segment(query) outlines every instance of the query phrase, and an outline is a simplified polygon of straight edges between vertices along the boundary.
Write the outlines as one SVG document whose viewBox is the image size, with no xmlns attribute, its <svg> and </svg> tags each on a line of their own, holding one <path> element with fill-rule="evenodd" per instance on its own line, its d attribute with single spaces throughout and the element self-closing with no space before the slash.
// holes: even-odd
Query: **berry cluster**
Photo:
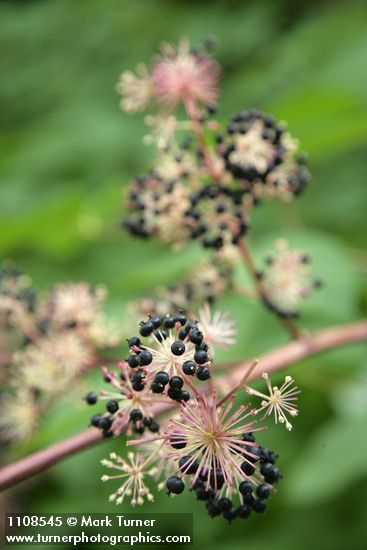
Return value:
<svg viewBox="0 0 367 550">
<path fill-rule="evenodd" d="M 219 73 L 217 65 L 209 55 L 205 45 L 193 50 L 187 41 L 182 41 L 177 48 L 166 43 L 163 54 L 154 64 L 151 72 L 139 65 L 138 75 L 128 72 L 122 75 L 118 90 L 124 97 L 121 108 L 131 113 L 145 109 L 154 97 L 157 116 L 149 114 L 145 120 L 152 132 L 143 141 L 156 145 L 158 155 L 153 164 L 153 168 L 148 174 L 137 177 L 130 187 L 128 207 L 133 212 L 123 224 L 134 236 L 147 237 L 154 234 L 174 246 L 182 246 L 191 238 L 199 239 L 205 247 L 218 250 L 228 243 L 236 245 L 249 228 L 249 211 L 264 198 L 278 197 L 284 200 L 289 200 L 302 193 L 310 179 L 305 154 L 298 154 L 298 142 L 287 132 L 285 124 L 278 121 L 272 116 L 257 109 L 244 110 L 236 113 L 225 127 L 211 117 L 216 113 Z M 174 111 L 179 105 L 183 104 L 185 116 L 179 120 Z M 183 139 L 178 139 L 177 135 L 180 130 L 186 131 Z"/>
<path fill-rule="evenodd" d="M 132 235 L 144 238 L 158 233 L 164 241 L 174 243 L 187 238 L 187 232 L 184 226 L 178 221 L 183 218 L 183 213 L 189 204 L 188 198 L 189 192 L 186 186 L 175 180 L 162 178 L 157 172 L 153 172 L 136 177 L 129 189 L 129 195 L 128 208 L 132 213 L 127 219 L 123 220 L 123 225 Z M 181 174 L 181 179 L 186 179 Z"/>
<path fill-rule="evenodd" d="M 237 488 L 229 491 L 225 484 L 225 477 L 221 468 L 216 468 L 214 474 L 213 469 L 202 470 L 198 476 L 199 460 L 191 455 L 182 456 L 178 461 L 181 477 L 177 475 L 169 476 L 166 482 L 167 493 L 180 494 L 185 490 L 185 482 L 182 478 L 183 475 L 192 476 L 193 480 L 190 484 L 191 490 L 194 491 L 197 499 L 204 502 L 209 516 L 213 518 L 221 515 L 230 522 L 237 518 L 247 519 L 252 512 L 263 513 L 267 508 L 267 500 L 274 491 L 273 484 L 279 481 L 282 477 L 279 470 L 276 466 L 277 455 L 269 449 L 256 445 L 253 433 L 247 431 L 243 436 L 243 440 L 252 444 L 244 448 L 248 452 L 243 453 L 245 460 L 240 464 L 240 468 L 246 478 L 240 481 Z M 178 449 L 184 449 L 186 445 L 183 441 L 178 442 L 171 438 L 170 442 L 172 447 Z"/>
<path fill-rule="evenodd" d="M 184 313 L 180 312 L 176 316 L 167 315 L 163 317 L 150 317 L 145 321 L 141 323 L 139 332 L 142 337 L 148 337 L 152 347 L 144 345 L 139 337 L 129 338 L 128 343 L 131 354 L 126 360 L 130 368 L 144 367 L 147 374 L 147 381 L 151 381 L 151 389 L 153 393 L 160 394 L 164 393 L 176 401 L 187 401 L 190 397 L 189 393 L 183 390 L 184 380 L 188 381 L 188 377 L 196 376 L 200 380 L 207 380 L 210 376 L 210 361 L 209 348 L 204 339 L 203 333 L 199 330 L 197 321 L 189 321 Z"/>
<path fill-rule="evenodd" d="M 224 185 L 216 184 L 211 184 L 205 186 L 199 191 L 192 194 L 190 198 L 191 202 L 191 208 L 186 211 L 185 215 L 186 221 L 186 225 L 191 228 L 191 239 L 200 239 L 205 248 L 213 248 L 217 250 L 228 244 L 237 244 L 242 236 L 245 234 L 249 226 L 246 214 L 242 204 L 243 191 L 234 191 Z"/>
<path fill-rule="evenodd" d="M 286 131 L 285 125 L 279 122 L 272 116 L 255 109 L 240 111 L 233 116 L 224 133 L 217 136 L 217 149 L 224 159 L 226 168 L 232 175 L 235 180 L 239 180 L 244 190 L 251 194 L 255 203 L 262 195 L 284 195 L 289 194 L 300 195 L 310 178 L 307 170 L 304 166 L 306 158 L 303 154 L 296 156 L 297 143 Z"/>
<path fill-rule="evenodd" d="M 101 400 L 106 400 L 105 411 L 93 415 L 90 420 L 91 425 L 100 429 L 105 437 L 115 436 L 120 434 L 122 430 L 128 426 L 128 433 L 133 432 L 137 434 L 143 434 L 146 428 L 153 433 L 159 432 L 159 425 L 149 413 L 151 408 L 152 401 L 150 396 L 147 391 L 143 392 L 146 386 L 142 382 L 144 374 L 138 371 L 133 372 L 123 363 L 119 363 L 119 374 L 113 371 L 103 370 L 104 381 L 109 384 L 118 391 L 102 391 L 99 396 L 96 392 L 92 391 L 87 393 L 84 398 L 87 404 L 94 405 Z"/>
<path fill-rule="evenodd" d="M 197 321 L 189 321 L 184 313 L 181 312 L 174 316 L 150 317 L 140 323 L 139 336 L 133 336 L 127 340 L 130 353 L 126 360 L 119 363 L 117 371 L 103 369 L 104 381 L 117 390 L 101 392 L 100 397 L 94 392 L 89 392 L 85 397 L 87 403 L 93 405 L 101 398 L 108 400 L 105 414 L 94 415 L 91 420 L 92 425 L 101 429 L 105 435 L 118 435 L 127 425 L 141 435 L 147 427 L 153 433 L 159 430 L 158 424 L 152 419 L 151 408 L 155 396 L 167 397 L 179 403 L 187 402 L 192 395 L 183 387 L 185 383 L 192 385 L 191 379 L 195 377 L 199 380 L 204 381 L 210 378 L 210 360 L 209 346 L 205 343 L 203 333 L 199 330 Z M 149 341 L 143 344 L 144 338 Z"/>
</svg>

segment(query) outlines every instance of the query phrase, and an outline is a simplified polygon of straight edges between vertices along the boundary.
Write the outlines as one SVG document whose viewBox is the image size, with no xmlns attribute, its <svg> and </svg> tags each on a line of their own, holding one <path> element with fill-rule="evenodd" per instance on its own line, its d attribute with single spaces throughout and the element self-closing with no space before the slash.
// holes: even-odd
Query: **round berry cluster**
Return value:
<svg viewBox="0 0 367 550">
<path fill-rule="evenodd" d="M 266 114 L 256 109 L 249 109 L 235 114 L 226 128 L 225 134 L 217 136 L 218 149 L 225 161 L 226 167 L 236 179 L 244 179 L 250 182 L 260 179 L 265 182 L 266 176 L 277 166 L 282 163 L 289 152 L 295 149 L 296 144 L 286 131 L 285 125 L 279 122 L 271 115 Z"/>
<path fill-rule="evenodd" d="M 205 248 L 213 248 L 217 250 L 228 244 L 237 244 L 242 236 L 246 233 L 249 223 L 242 202 L 244 191 L 235 191 L 221 184 L 209 184 L 197 192 L 190 194 L 191 206 L 185 213 L 185 223 L 190 229 L 192 239 L 200 239 Z"/>
<path fill-rule="evenodd" d="M 187 238 L 186 229 L 181 222 L 183 213 L 189 204 L 188 196 L 189 192 L 183 184 L 173 179 L 168 180 L 160 176 L 156 171 L 136 177 L 129 189 L 129 193 L 128 210 L 133 213 L 123 221 L 123 225 L 132 235 L 144 238 L 146 238 L 154 234 L 159 234 L 165 240 L 169 242 L 178 242 L 183 239 Z"/>
<path fill-rule="evenodd" d="M 174 316 L 168 315 L 161 317 L 150 317 L 140 325 L 140 336 L 149 338 L 149 345 L 143 344 L 140 337 L 133 337 L 127 340 L 131 353 L 127 359 L 127 363 L 131 369 L 144 368 L 145 380 L 139 381 L 137 390 L 142 389 L 145 383 L 150 382 L 150 388 L 154 394 L 164 394 L 176 401 L 187 401 L 190 397 L 189 392 L 183 389 L 184 381 L 189 382 L 189 377 L 195 376 L 200 380 L 207 380 L 210 376 L 210 363 L 209 346 L 205 343 L 203 334 L 199 329 L 196 321 L 189 321 L 184 313 L 181 312 Z"/>
<path fill-rule="evenodd" d="M 169 193 L 170 189 L 158 176 L 152 173 L 148 173 L 136 177 L 129 188 L 129 194 L 128 209 L 134 213 L 129 217 L 123 221 L 125 227 L 129 230 L 132 235 L 142 237 L 146 237 L 150 235 L 154 232 L 158 217 L 161 211 L 161 202 L 163 193 Z"/>
<path fill-rule="evenodd" d="M 245 478 L 240 481 L 236 490 L 229 490 L 225 485 L 225 478 L 221 469 L 216 469 L 215 473 L 210 470 L 202 472 L 197 476 L 199 465 L 198 459 L 189 455 L 181 457 L 179 461 L 179 467 L 182 474 L 195 477 L 190 488 L 195 492 L 197 500 L 204 501 L 209 517 L 215 517 L 221 515 L 230 522 L 237 518 L 247 519 L 252 512 L 261 513 L 265 511 L 267 506 L 267 500 L 274 491 L 273 484 L 279 481 L 282 477 L 279 470 L 275 465 L 278 456 L 268 449 L 260 446 L 254 446 L 255 440 L 253 433 L 248 432 L 243 435 L 243 439 L 252 443 L 248 448 L 249 454 L 243 452 L 245 460 L 241 463 L 240 468 Z M 185 483 L 181 476 L 173 475 L 166 480 L 167 493 L 180 494 L 185 490 Z M 171 446 L 176 449 L 181 449 L 185 447 L 185 443 L 170 440 Z"/>
<path fill-rule="evenodd" d="M 286 130 L 286 126 L 278 121 L 272 116 L 255 109 L 241 111 L 233 116 L 224 133 L 217 136 L 217 150 L 224 160 L 226 168 L 236 180 L 240 180 L 244 189 L 252 195 L 255 202 L 264 195 L 299 195 L 310 180 L 309 172 L 305 166 L 306 158 L 304 154 L 296 154 L 297 143 Z"/>
<path fill-rule="evenodd" d="M 87 404 L 94 405 L 100 399 L 107 399 L 106 413 L 94 415 L 91 420 L 92 425 L 101 429 L 104 435 L 119 435 L 126 426 L 136 433 L 142 434 L 147 427 L 153 433 L 159 430 L 159 426 L 152 418 L 151 407 L 157 394 L 180 403 L 187 402 L 192 395 L 184 388 L 184 384 L 191 385 L 190 379 L 195 376 L 200 381 L 208 380 L 211 376 L 210 369 L 211 360 L 208 346 L 204 340 L 203 333 L 199 330 L 197 321 L 189 321 L 183 312 L 179 312 L 176 316 L 149 317 L 140 324 L 139 336 L 133 336 L 127 340 L 130 351 L 130 355 L 118 365 L 118 372 L 103 369 L 104 381 L 114 388 L 110 391 L 102 391 L 99 397 L 95 392 L 89 392 L 85 397 Z M 143 343 L 144 338 L 148 339 L 147 343 Z"/>
</svg>

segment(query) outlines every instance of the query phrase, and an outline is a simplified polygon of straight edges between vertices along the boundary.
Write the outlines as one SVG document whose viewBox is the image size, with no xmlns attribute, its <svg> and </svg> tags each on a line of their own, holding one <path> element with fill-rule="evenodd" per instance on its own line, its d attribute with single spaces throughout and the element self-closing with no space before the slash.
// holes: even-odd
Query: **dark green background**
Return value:
<svg viewBox="0 0 367 550">
<path fill-rule="evenodd" d="M 367 204 L 366 163 L 367 120 L 366 107 L 367 10 L 365 2 L 219 1 L 118 0 L 0 1 L 1 103 L 0 150 L 0 242 L 2 258 L 12 257 L 31 274 L 40 290 L 57 281 L 85 279 L 93 283 L 106 283 L 110 290 L 109 310 L 123 319 L 125 303 L 161 284 L 179 279 L 204 253 L 194 246 L 176 255 L 161 245 L 134 240 L 120 230 L 122 188 L 134 174 L 147 168 L 153 152 L 139 142 L 144 132 L 142 117 L 130 117 L 120 112 L 114 87 L 120 73 L 140 61 L 148 61 L 162 40 L 176 41 L 184 35 L 197 42 L 210 33 L 218 37 L 217 55 L 223 67 L 223 97 L 219 114 L 222 119 L 243 107 L 258 106 L 289 122 L 290 129 L 309 153 L 313 182 L 306 194 L 295 205 L 266 204 L 255 213 L 249 242 L 259 260 L 277 236 L 287 236 L 292 244 L 302 246 L 314 257 L 315 273 L 325 281 L 325 288 L 313 296 L 304 309 L 303 326 L 313 329 L 362 317 L 366 302 L 365 276 L 367 268 L 364 219 Z M 322 550 L 361 550 L 367 548 L 367 477 L 366 408 L 367 386 L 365 346 L 360 345 L 329 353 L 295 366 L 292 371 L 303 391 L 300 401 L 300 415 L 291 434 L 277 426 L 262 439 L 279 452 L 284 479 L 266 515 L 228 526 L 222 519 L 210 520 L 203 512 L 203 506 L 188 493 L 172 501 L 163 493 L 143 512 L 194 511 L 197 548 L 215 545 L 222 549 L 308 550 L 312 545 Z M 4 509 L 21 508 L 28 512 L 116 512 L 106 499 L 114 484 L 101 484 L 99 461 L 111 447 L 122 450 L 121 442 L 108 442 L 69 460 L 11 492 Z M 228 358 L 251 357 L 287 340 L 286 335 L 259 305 L 230 295 L 221 303 L 239 320 L 240 340 Z M 79 399 L 88 382 L 50 410 L 38 435 L 31 442 L 12 449 L 7 460 L 85 428 L 89 414 Z"/>
</svg>

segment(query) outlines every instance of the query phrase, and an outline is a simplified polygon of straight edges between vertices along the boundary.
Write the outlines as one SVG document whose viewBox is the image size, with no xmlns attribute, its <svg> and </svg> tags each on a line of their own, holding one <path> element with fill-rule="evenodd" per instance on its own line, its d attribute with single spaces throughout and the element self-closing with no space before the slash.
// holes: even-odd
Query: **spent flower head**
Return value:
<svg viewBox="0 0 367 550">
<path fill-rule="evenodd" d="M 0 438 L 4 441 L 23 441 L 30 438 L 34 433 L 39 421 L 40 415 L 42 411 L 38 398 L 38 393 L 30 388 L 18 388 L 15 392 L 2 395 L 0 399 Z"/>
<path fill-rule="evenodd" d="M 266 263 L 267 265 L 261 276 L 261 281 L 264 291 L 264 301 L 268 307 L 274 311 L 279 315 L 285 317 L 292 317 L 297 316 L 300 307 L 304 300 L 311 294 L 314 289 L 319 287 L 320 283 L 312 278 L 311 271 L 310 258 L 304 251 L 296 249 L 290 249 L 288 243 L 284 240 L 278 240 L 275 244 L 275 252 L 267 257 Z"/>
<path fill-rule="evenodd" d="M 96 314 L 99 310 L 102 303 L 106 295 L 106 290 L 102 287 L 93 288 L 87 283 L 81 282 L 79 283 L 74 283 L 58 284 L 53 288 L 47 301 L 44 307 L 47 308 L 47 316 L 51 318 L 54 324 L 58 326 L 69 326 L 75 324 L 85 325 L 93 321 Z"/>
<path fill-rule="evenodd" d="M 113 480 L 119 480 L 121 484 L 117 491 L 110 495 L 109 500 L 117 504 L 121 504 L 126 497 L 131 497 L 131 506 L 143 505 L 145 497 L 149 501 L 153 501 L 154 497 L 147 484 L 147 478 L 153 478 L 157 471 L 157 466 L 152 466 L 152 456 L 147 458 L 140 454 L 128 453 L 127 460 L 113 452 L 109 456 L 109 460 L 105 459 L 101 460 L 101 464 L 105 467 L 116 471 L 115 475 L 103 475 L 101 479 L 103 482 Z"/>
<path fill-rule="evenodd" d="M 152 79 L 154 94 L 158 102 L 169 108 L 175 107 L 180 102 L 199 102 L 205 105 L 211 105 L 216 102 L 218 94 L 219 67 L 216 63 L 203 49 L 193 51 L 188 40 L 182 40 L 177 48 L 167 43 L 162 45 L 161 53 L 153 67 L 152 72 Z"/>
<path fill-rule="evenodd" d="M 294 379 L 290 376 L 286 376 L 284 382 L 281 387 L 276 386 L 272 386 L 271 382 L 267 373 L 263 373 L 262 376 L 266 383 L 268 390 L 268 395 L 246 386 L 246 391 L 251 395 L 259 397 L 262 399 L 260 408 L 256 410 L 256 414 L 265 411 L 264 417 L 274 414 L 275 422 L 284 424 L 289 432 L 292 428 L 292 425 L 288 418 L 288 416 L 294 417 L 298 415 L 297 402 L 298 398 L 297 396 L 301 393 L 297 386 L 294 385 Z"/>
<path fill-rule="evenodd" d="M 210 306 L 206 302 L 199 312 L 198 321 L 198 325 L 201 331 L 203 332 L 205 340 L 214 348 L 221 348 L 225 349 L 229 346 L 235 344 L 237 331 L 235 327 L 235 322 L 228 313 L 217 310 L 212 313 Z"/>
<path fill-rule="evenodd" d="M 49 335 L 41 338 L 35 343 L 28 346 L 22 351 L 15 354 L 14 363 L 16 370 L 14 373 L 14 383 L 17 387 L 21 386 L 49 392 L 59 392 L 62 388 L 66 388 L 71 379 L 82 372 L 92 361 L 92 351 L 86 342 L 76 333 L 72 331 L 66 331 Z"/>
</svg>

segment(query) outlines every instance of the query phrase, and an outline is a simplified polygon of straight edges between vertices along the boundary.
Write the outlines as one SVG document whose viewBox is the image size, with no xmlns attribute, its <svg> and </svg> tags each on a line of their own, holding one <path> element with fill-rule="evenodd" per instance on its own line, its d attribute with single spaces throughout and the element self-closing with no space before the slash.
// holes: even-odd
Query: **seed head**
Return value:
<svg viewBox="0 0 367 550">
<path fill-rule="evenodd" d="M 235 336 L 237 332 L 235 328 L 235 321 L 231 319 L 227 311 L 223 313 L 217 310 L 212 314 L 209 304 L 205 303 L 199 312 L 198 326 L 203 333 L 206 341 L 209 344 L 214 348 L 227 348 L 227 346 L 235 344 L 236 341 Z"/>
</svg>

